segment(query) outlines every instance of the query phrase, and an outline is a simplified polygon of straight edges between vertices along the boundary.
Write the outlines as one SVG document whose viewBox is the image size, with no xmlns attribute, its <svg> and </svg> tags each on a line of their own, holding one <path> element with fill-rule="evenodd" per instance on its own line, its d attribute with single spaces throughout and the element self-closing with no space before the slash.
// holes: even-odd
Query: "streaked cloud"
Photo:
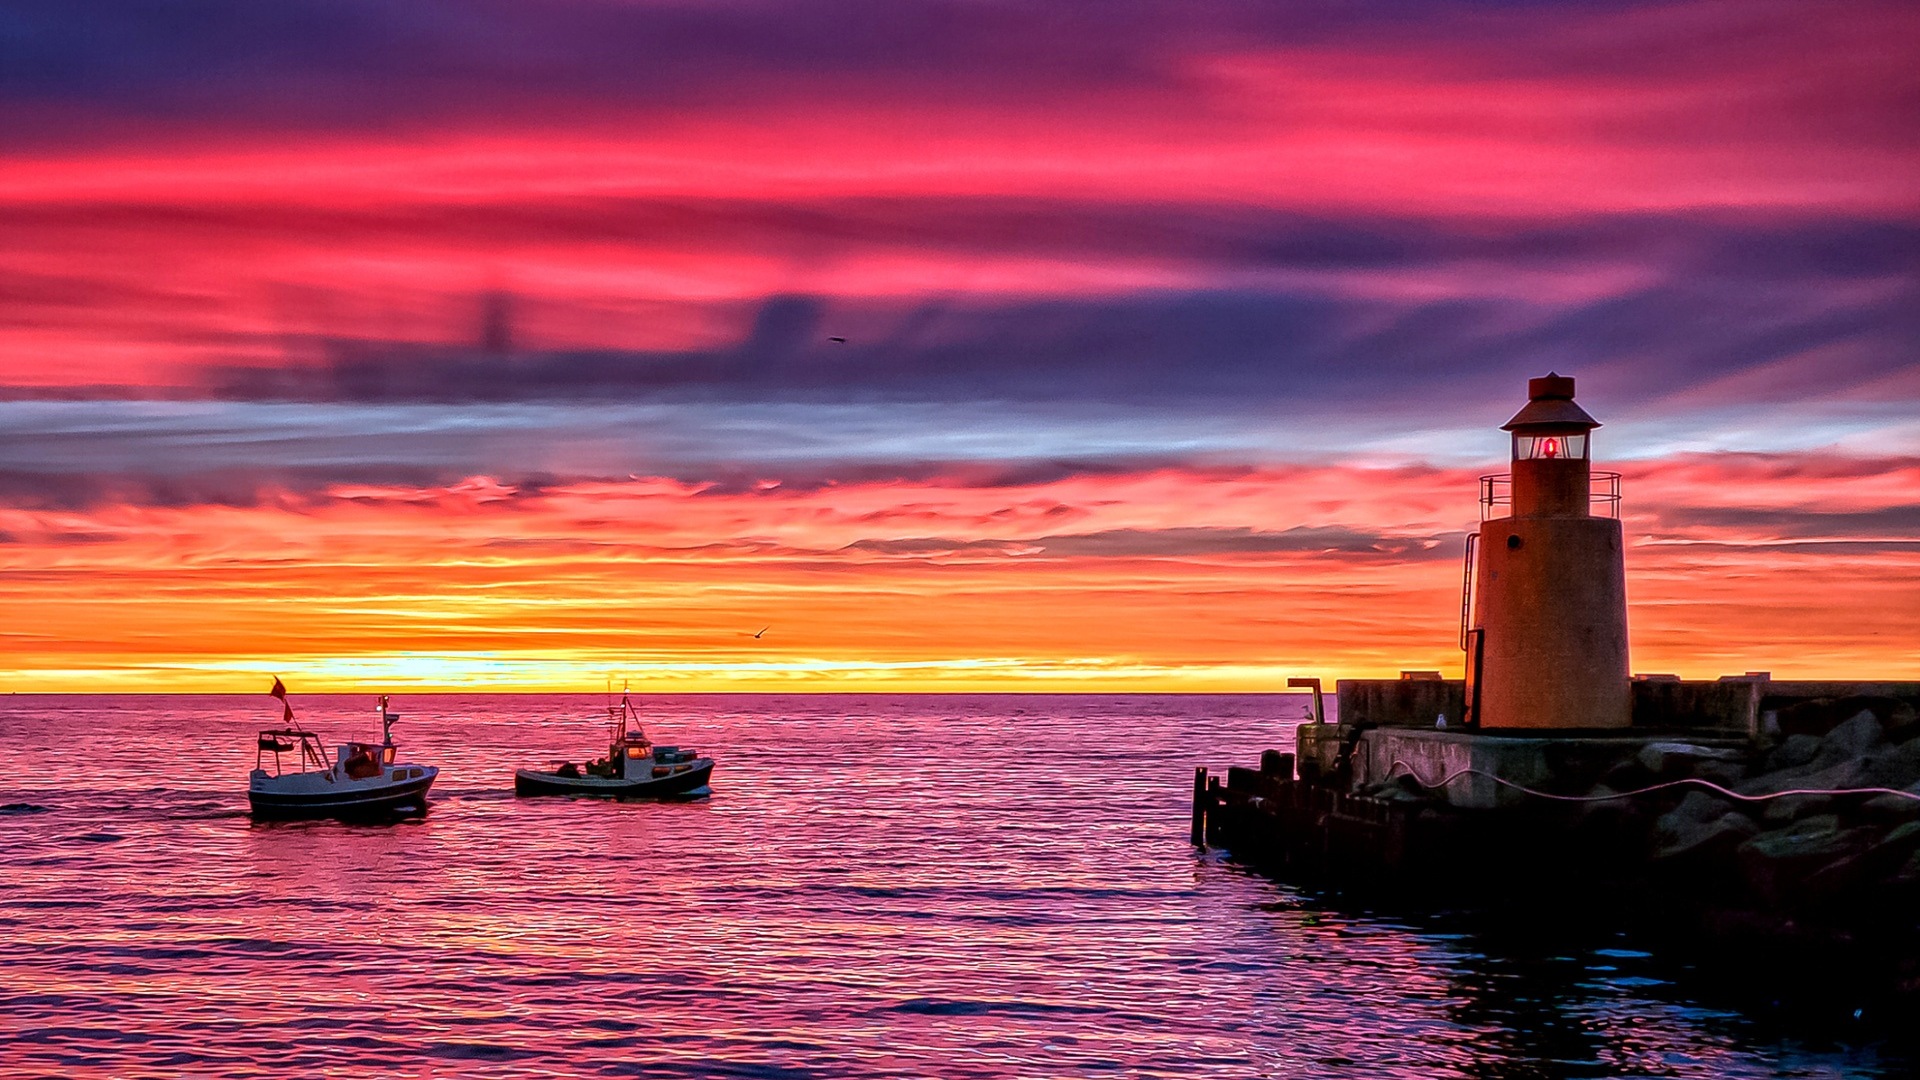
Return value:
<svg viewBox="0 0 1920 1080">
<path fill-rule="evenodd" d="M 1900 2 L 1761 3 L 1013 4 L 929 0 L 819 4 L 465 0 L 110 3 L 15 5 L 0 47 L 0 564 L 11 677 L 56 687 L 108 671 L 209 688 L 267 654 L 322 679 L 558 680 L 614 666 L 726 685 L 1270 687 L 1289 669 L 1356 673 L 1451 665 L 1460 542 L 1525 376 L 1568 371 L 1604 426 L 1595 446 L 1626 475 L 1636 654 L 1644 668 L 1879 673 L 1899 667 L 1914 594 L 1920 417 L 1920 13 Z M 732 628 L 772 620 L 793 636 L 748 646 Z"/>
</svg>

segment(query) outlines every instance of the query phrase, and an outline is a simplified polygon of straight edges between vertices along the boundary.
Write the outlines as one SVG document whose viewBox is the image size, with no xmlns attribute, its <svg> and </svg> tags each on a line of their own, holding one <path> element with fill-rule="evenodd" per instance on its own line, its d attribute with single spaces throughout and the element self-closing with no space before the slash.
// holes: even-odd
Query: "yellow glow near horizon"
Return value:
<svg viewBox="0 0 1920 1080">
<path fill-rule="evenodd" d="M 260 506 L 108 507 L 59 514 L 0 509 L 0 609 L 8 614 L 0 690 L 44 692 L 250 692 L 278 674 L 303 691 L 591 690 L 613 673 L 645 689 L 698 692 L 1279 691 L 1289 676 L 1390 677 L 1403 668 L 1458 673 L 1460 504 L 1472 481 L 1430 469 L 1364 470 L 1331 466 L 1228 481 L 1169 472 L 1059 480 L 1022 488 L 897 485 L 715 495 L 653 480 L 475 502 L 481 484 Z M 1920 551 L 1905 543 L 1796 544 L 1723 526 L 1673 527 L 1669 507 L 1726 499 L 1721 473 L 1671 470 L 1649 477 L 1640 517 L 1629 516 L 1627 552 L 1634 669 L 1706 678 L 1755 668 L 1801 678 L 1911 678 L 1911 612 L 1920 606 Z M 1905 482 L 1869 490 L 1868 502 L 1905 499 Z"/>
</svg>

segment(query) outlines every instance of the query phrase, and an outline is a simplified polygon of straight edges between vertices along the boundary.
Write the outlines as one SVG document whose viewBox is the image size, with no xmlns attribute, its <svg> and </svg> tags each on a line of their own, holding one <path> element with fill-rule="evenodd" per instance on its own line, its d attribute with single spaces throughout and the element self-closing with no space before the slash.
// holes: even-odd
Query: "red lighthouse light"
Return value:
<svg viewBox="0 0 1920 1080">
<path fill-rule="evenodd" d="M 1513 460 L 1539 460 L 1586 459 L 1588 455 L 1588 436 L 1584 434 L 1559 434 L 1555 435 L 1515 435 Z"/>
</svg>

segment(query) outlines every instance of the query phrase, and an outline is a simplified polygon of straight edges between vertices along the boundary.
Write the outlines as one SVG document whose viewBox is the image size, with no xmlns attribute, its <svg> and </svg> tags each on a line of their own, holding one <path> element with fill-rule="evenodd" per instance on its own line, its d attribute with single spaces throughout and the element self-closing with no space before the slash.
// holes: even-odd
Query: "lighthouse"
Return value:
<svg viewBox="0 0 1920 1080">
<path fill-rule="evenodd" d="M 1592 431 L 1600 425 L 1574 401 L 1575 379 L 1552 374 L 1528 381 L 1528 403 L 1502 428 L 1511 434 L 1511 472 L 1482 478 L 1480 530 L 1469 539 L 1462 644 L 1467 653 L 1465 690 L 1469 722 L 1483 729 L 1603 729 L 1629 726 L 1631 705 L 1622 528 L 1618 516 L 1618 474 L 1591 470 Z"/>
<path fill-rule="evenodd" d="M 1195 775 L 1196 835 L 1283 860 L 1283 866 L 1467 883 L 1476 892 L 1505 877 L 1536 887 L 1540 879 L 1617 865 L 1617 856 L 1647 849 L 1647 814 L 1570 818 L 1551 809 L 1561 798 L 1606 805 L 1641 792 L 1617 781 L 1623 766 L 1693 779 L 1725 779 L 1769 742 L 1817 723 L 1837 722 L 1856 747 L 1898 722 L 1859 712 L 1861 700 L 1885 701 L 1886 717 L 1920 705 L 1920 682 L 1782 681 L 1760 671 L 1708 681 L 1630 674 L 1619 474 L 1591 468 L 1597 421 L 1575 402 L 1575 379 L 1551 373 L 1528 382 L 1528 401 L 1502 428 L 1510 437 L 1510 470 L 1480 478 L 1480 526 L 1467 538 L 1458 631 L 1467 656 L 1463 681 L 1408 669 L 1397 679 L 1339 679 L 1335 718 L 1319 709 L 1320 678 L 1289 678 L 1316 691 L 1311 719 L 1294 727 L 1293 754 L 1263 753 L 1259 769 L 1231 769 L 1224 786 Z M 1718 820 L 1688 819 L 1699 828 L 1660 857 L 1750 835 Z M 1797 774 L 1782 771 L 1766 782 L 1791 783 Z"/>
</svg>

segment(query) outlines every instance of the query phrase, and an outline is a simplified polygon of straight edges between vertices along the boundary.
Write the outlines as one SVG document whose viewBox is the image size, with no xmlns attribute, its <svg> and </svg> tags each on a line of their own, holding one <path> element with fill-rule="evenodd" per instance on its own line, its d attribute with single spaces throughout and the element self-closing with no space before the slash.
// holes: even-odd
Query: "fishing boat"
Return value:
<svg viewBox="0 0 1920 1080">
<path fill-rule="evenodd" d="M 554 762 L 549 769 L 520 768 L 515 773 L 515 794 L 522 796 L 568 795 L 621 798 L 694 797 L 710 794 L 708 783 L 716 762 L 691 749 L 653 744 L 648 738 L 628 694 L 624 692 L 620 704 L 607 707 L 610 742 L 608 756 L 582 766 L 569 761 Z"/>
<path fill-rule="evenodd" d="M 439 771 L 435 767 L 399 762 L 390 728 L 400 717 L 388 710 L 389 698 L 381 695 L 378 706 L 382 725 L 382 743 L 345 742 L 330 757 L 319 735 L 294 723 L 294 715 L 283 684 L 276 678 L 272 695 L 281 699 L 285 710 L 283 727 L 260 730 L 256 745 L 256 764 L 249 777 L 249 803 L 255 818 L 377 817 L 426 813 L 427 793 Z"/>
</svg>

